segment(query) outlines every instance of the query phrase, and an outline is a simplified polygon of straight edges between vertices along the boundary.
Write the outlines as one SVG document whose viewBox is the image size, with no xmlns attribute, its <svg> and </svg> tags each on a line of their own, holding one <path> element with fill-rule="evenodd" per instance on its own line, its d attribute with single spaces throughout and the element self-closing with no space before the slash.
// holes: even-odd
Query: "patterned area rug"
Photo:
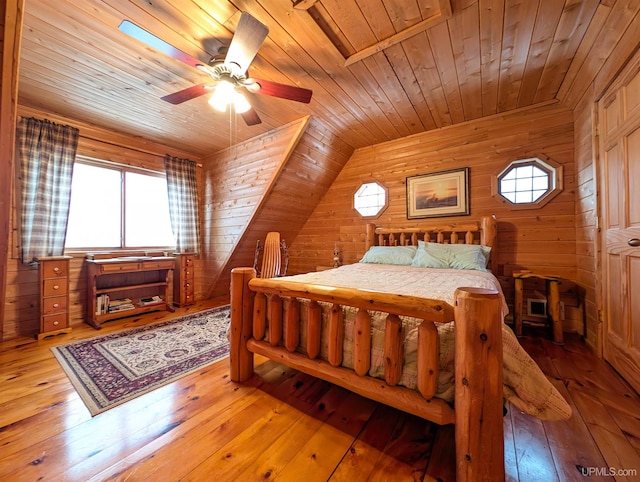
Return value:
<svg viewBox="0 0 640 482">
<path fill-rule="evenodd" d="M 227 334 L 230 318 L 229 305 L 188 315 L 177 319 L 50 348 L 91 413 L 95 415 L 150 391 L 227 356 L 229 349 Z"/>
</svg>

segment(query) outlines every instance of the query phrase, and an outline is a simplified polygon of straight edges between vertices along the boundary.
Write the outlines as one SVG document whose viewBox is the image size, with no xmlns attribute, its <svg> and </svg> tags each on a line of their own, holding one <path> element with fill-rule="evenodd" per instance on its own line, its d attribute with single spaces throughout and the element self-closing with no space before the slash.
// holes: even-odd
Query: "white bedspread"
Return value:
<svg viewBox="0 0 640 482">
<path fill-rule="evenodd" d="M 469 270 L 455 270 L 419 268 L 404 266 L 356 263 L 329 270 L 285 277 L 287 280 L 328 286 L 357 288 L 443 300 L 452 305 L 455 289 L 460 286 L 487 288 L 499 291 L 503 300 L 503 316 L 509 312 L 498 280 L 491 273 Z M 568 419 L 572 409 L 521 346 L 509 327 L 503 323 L 504 398 L 517 408 L 540 419 L 549 420 Z M 440 367 L 439 382 L 436 396 L 452 403 L 454 396 L 454 322 L 437 324 L 440 338 Z M 416 388 L 417 329 L 422 320 L 405 317 L 403 321 L 405 332 L 403 373 L 400 384 L 410 388 Z M 386 314 L 372 312 L 372 354 L 370 376 L 384 378 L 384 327 Z M 352 369 L 353 324 L 355 317 L 355 310 L 345 310 L 345 332 L 343 365 Z M 321 356 L 326 359 L 328 340 L 322 336 Z M 327 322 L 327 310 L 323 310 L 323 323 Z M 301 335 L 304 342 L 306 338 L 304 322 Z M 302 317 L 306 314 L 306 310 L 301 310 Z"/>
</svg>

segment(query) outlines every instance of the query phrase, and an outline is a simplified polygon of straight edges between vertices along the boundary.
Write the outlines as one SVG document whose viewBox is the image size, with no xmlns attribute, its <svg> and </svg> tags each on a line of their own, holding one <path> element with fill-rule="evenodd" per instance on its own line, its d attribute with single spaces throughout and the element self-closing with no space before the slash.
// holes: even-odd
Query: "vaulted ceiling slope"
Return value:
<svg viewBox="0 0 640 482">
<path fill-rule="evenodd" d="M 637 7 L 630 8 L 628 0 L 297 0 L 296 4 L 281 0 L 55 0 L 26 0 L 19 80 L 19 103 L 179 148 L 202 157 L 309 115 L 331 136 L 336 136 L 353 149 L 485 116 L 547 102 L 560 101 L 571 107 L 577 103 L 596 73 L 596 66 L 604 62 L 622 35 L 638 35 Z M 152 48 L 117 30 L 124 18 L 205 63 L 230 42 L 243 10 L 268 26 L 269 32 L 248 72 L 250 76 L 314 90 L 309 105 L 262 95 L 248 94 L 263 123 L 249 127 L 239 120 L 211 109 L 205 95 L 174 106 L 160 98 L 206 81 L 207 75 Z"/>
</svg>

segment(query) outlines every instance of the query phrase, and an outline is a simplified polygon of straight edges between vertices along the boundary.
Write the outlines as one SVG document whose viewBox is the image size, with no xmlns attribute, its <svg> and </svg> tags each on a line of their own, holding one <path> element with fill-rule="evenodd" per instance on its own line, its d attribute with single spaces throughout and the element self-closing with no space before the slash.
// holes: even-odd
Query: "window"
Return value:
<svg viewBox="0 0 640 482">
<path fill-rule="evenodd" d="M 387 192 L 386 188 L 376 182 L 369 182 L 361 185 L 354 195 L 353 201 L 354 209 L 363 217 L 372 218 L 370 217 L 375 217 L 382 213 L 388 204 L 387 197 Z"/>
<path fill-rule="evenodd" d="M 539 157 L 533 157 L 514 161 L 496 177 L 493 188 L 494 194 L 505 200 L 514 207 L 523 208 L 541 207 L 562 190 L 562 167 L 548 158 L 543 160 Z"/>
<path fill-rule="evenodd" d="M 70 209 L 65 249 L 92 248 L 131 248 L 174 247 L 175 242 L 171 229 L 165 176 L 161 173 L 140 170 L 115 164 L 78 160 L 74 164 Z"/>
</svg>

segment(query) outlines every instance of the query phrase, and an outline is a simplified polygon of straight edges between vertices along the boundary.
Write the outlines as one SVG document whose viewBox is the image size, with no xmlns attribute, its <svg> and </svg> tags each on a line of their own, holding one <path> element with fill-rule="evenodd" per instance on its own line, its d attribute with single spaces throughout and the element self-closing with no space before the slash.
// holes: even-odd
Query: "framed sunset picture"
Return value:
<svg viewBox="0 0 640 482">
<path fill-rule="evenodd" d="M 407 192 L 407 218 L 412 219 L 430 217 L 469 215 L 469 187 L 468 182 L 469 168 L 458 169 L 419 175 L 407 178 L 406 186 Z"/>
</svg>

